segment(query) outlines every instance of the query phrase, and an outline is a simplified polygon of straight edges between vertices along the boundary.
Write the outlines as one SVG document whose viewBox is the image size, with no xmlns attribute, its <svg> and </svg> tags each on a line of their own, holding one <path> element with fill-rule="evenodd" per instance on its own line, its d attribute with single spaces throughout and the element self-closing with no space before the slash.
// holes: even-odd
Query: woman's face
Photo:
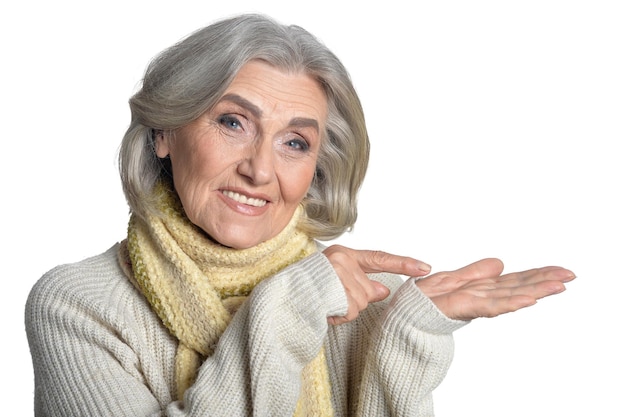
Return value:
<svg viewBox="0 0 626 417">
<path fill-rule="evenodd" d="M 156 152 L 160 158 L 170 155 L 175 188 L 189 219 L 222 245 L 240 249 L 252 247 L 277 235 L 291 219 L 297 207 L 305 196 L 313 178 L 327 115 L 327 99 L 319 84 L 307 75 L 286 73 L 260 61 L 251 61 L 242 68 L 216 105 L 196 120 L 172 133 L 157 137 Z"/>
</svg>

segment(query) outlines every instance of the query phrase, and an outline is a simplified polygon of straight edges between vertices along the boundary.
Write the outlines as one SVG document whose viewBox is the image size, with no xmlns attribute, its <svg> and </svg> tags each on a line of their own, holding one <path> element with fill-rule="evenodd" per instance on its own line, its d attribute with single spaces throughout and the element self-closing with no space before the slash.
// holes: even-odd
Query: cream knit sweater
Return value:
<svg viewBox="0 0 626 417">
<path fill-rule="evenodd" d="M 328 326 L 327 316 L 343 315 L 348 307 L 344 290 L 334 270 L 324 255 L 318 252 L 291 266 L 259 284 L 238 312 L 220 339 L 215 353 L 204 362 L 194 385 L 186 392 L 184 401 L 174 401 L 174 360 L 177 344 L 143 297 L 124 275 L 118 264 L 116 245 L 104 253 L 75 264 L 60 266 L 45 274 L 33 288 L 27 301 L 25 320 L 35 374 L 35 415 L 63 417 L 128 416 L 292 416 L 300 390 L 300 372 L 325 344 L 336 416 L 433 416 L 432 391 L 445 376 L 453 355 L 452 332 L 466 323 L 445 318 L 412 281 L 388 274 L 371 275 L 392 289 L 392 295 L 384 301 L 370 305 L 355 321 L 339 326 Z"/>
</svg>

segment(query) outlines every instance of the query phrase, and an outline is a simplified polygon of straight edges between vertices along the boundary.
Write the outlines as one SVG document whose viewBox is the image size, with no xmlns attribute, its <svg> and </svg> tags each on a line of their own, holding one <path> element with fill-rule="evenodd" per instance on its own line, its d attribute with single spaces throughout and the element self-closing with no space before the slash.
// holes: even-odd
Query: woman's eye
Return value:
<svg viewBox="0 0 626 417">
<path fill-rule="evenodd" d="M 219 121 L 220 125 L 222 125 L 230 129 L 240 129 L 242 128 L 242 124 L 238 118 L 234 116 L 228 115 L 222 115 L 224 116 L 220 116 Z"/>
<path fill-rule="evenodd" d="M 286 141 L 285 144 L 292 149 L 299 151 L 306 151 L 309 149 L 309 145 L 305 140 L 301 139 L 293 139 Z"/>
</svg>

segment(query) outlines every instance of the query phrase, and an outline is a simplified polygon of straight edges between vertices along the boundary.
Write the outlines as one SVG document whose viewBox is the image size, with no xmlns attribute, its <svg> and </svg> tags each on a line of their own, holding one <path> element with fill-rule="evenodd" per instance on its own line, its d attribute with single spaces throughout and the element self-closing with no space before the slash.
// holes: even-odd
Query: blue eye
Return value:
<svg viewBox="0 0 626 417">
<path fill-rule="evenodd" d="M 285 144 L 289 147 L 295 150 L 302 151 L 304 152 L 309 150 L 309 144 L 305 141 L 301 139 L 292 139 L 285 142 Z"/>
<path fill-rule="evenodd" d="M 221 115 L 218 120 L 220 124 L 225 126 L 230 129 L 238 129 L 242 127 L 241 123 L 238 118 L 230 115 Z"/>
</svg>

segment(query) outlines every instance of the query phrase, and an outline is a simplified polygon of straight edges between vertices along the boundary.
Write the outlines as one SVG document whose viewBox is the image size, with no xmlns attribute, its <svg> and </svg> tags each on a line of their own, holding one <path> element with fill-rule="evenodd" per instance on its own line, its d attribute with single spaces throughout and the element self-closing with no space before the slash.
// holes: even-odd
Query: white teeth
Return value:
<svg viewBox="0 0 626 417">
<path fill-rule="evenodd" d="M 264 199 L 250 198 L 235 192 L 229 191 L 221 191 L 224 195 L 240 203 L 241 203 L 257 207 L 262 207 L 268 202 Z"/>
</svg>

